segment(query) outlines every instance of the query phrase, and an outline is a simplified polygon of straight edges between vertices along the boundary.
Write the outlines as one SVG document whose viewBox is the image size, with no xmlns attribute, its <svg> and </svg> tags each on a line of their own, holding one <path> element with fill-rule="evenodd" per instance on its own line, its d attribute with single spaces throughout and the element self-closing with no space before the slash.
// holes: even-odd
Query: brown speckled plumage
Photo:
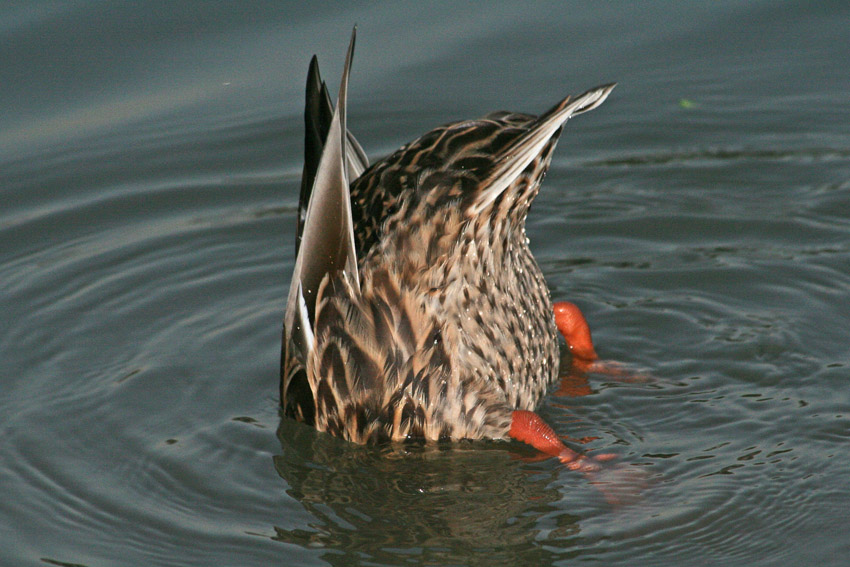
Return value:
<svg viewBox="0 0 850 567">
<path fill-rule="evenodd" d="M 314 59 L 308 80 L 306 161 L 299 216 L 299 251 L 285 319 L 281 374 L 281 402 L 288 415 L 355 442 L 410 439 L 506 438 L 514 409 L 532 410 L 558 375 L 558 343 L 548 288 L 527 244 L 525 221 L 563 124 L 571 116 L 597 107 L 614 86 L 599 87 L 573 99 L 568 98 L 540 117 L 514 113 L 493 113 L 483 118 L 440 126 L 368 168 L 364 154 L 345 126 L 345 100 L 353 37 L 335 115 Z"/>
</svg>

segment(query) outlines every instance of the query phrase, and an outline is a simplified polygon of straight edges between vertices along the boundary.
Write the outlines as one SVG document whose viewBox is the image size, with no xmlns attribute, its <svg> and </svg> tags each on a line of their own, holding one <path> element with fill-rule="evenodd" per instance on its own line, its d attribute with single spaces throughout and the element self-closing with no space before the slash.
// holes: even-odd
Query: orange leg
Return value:
<svg viewBox="0 0 850 567">
<path fill-rule="evenodd" d="M 618 457 L 613 454 L 600 454 L 592 456 L 583 455 L 566 447 L 553 430 L 533 411 L 515 410 L 512 415 L 512 422 L 509 435 L 518 440 L 528 443 L 547 455 L 555 456 L 570 469 L 580 471 L 594 481 L 608 503 L 617 507 L 636 501 L 646 484 L 646 478 L 642 471 L 615 466 L 602 468 L 601 463 Z"/>
<path fill-rule="evenodd" d="M 543 421 L 534 411 L 517 410 L 512 413 L 512 421 L 509 436 L 520 441 L 527 443 L 544 453 L 557 458 L 569 468 L 573 470 L 579 470 L 583 472 L 594 472 L 600 469 L 599 461 L 611 460 L 616 455 L 600 455 L 596 457 L 589 457 L 572 450 L 565 445 L 550 426 Z"/>
<path fill-rule="evenodd" d="M 610 375 L 622 381 L 633 382 L 643 382 L 652 379 L 649 375 L 632 371 L 617 362 L 599 360 L 592 341 L 591 334 L 587 321 L 580 310 L 575 304 L 568 302 L 556 302 L 553 307 L 556 325 L 566 342 L 572 354 L 572 363 L 571 370 L 579 373 L 592 372 Z"/>
<path fill-rule="evenodd" d="M 580 310 L 575 304 L 568 302 L 557 302 L 553 305 L 556 325 L 564 338 L 574 358 L 589 364 L 598 359 L 593 344 L 590 330 L 586 320 Z"/>
</svg>

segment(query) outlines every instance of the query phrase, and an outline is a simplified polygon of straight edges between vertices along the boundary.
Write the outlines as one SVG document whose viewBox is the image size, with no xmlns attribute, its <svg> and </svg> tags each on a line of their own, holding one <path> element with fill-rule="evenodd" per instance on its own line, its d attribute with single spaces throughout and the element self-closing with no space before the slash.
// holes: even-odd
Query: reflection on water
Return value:
<svg viewBox="0 0 850 567">
<path fill-rule="evenodd" d="M 539 515 L 551 512 L 550 505 L 561 500 L 561 488 L 551 483 L 560 471 L 556 467 L 533 474 L 501 443 L 447 444 L 443 446 L 419 446 L 355 447 L 284 418 L 278 431 L 283 453 L 274 459 L 276 468 L 289 487 L 287 493 L 301 503 L 315 519 L 309 529 L 277 530 L 278 540 L 311 547 L 342 548 L 378 561 L 394 561 L 406 555 L 429 562 L 453 561 L 482 552 L 494 560 L 507 559 L 539 560 L 549 564 L 555 555 L 533 545 L 540 538 L 563 543 L 580 532 L 577 516 L 559 513 L 543 533 Z M 324 557 L 335 564 L 345 564 L 353 558 L 329 553 Z M 575 475 L 578 490 L 586 490 L 579 475 Z"/>
</svg>

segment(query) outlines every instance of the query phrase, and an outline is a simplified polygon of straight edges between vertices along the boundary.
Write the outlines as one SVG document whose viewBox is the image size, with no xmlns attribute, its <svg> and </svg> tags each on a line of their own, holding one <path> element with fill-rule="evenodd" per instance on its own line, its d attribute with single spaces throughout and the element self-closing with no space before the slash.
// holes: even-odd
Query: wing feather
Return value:
<svg viewBox="0 0 850 567">
<path fill-rule="evenodd" d="M 540 155 L 546 145 L 570 117 L 592 110 L 602 104 L 616 84 L 608 84 L 590 90 L 574 99 L 568 97 L 537 119 L 524 134 L 503 149 L 493 160 L 494 166 L 482 181 L 481 186 L 485 188 L 477 195 L 471 208 L 473 214 L 478 214 L 489 206 L 509 187 L 513 184 L 531 162 Z"/>
</svg>

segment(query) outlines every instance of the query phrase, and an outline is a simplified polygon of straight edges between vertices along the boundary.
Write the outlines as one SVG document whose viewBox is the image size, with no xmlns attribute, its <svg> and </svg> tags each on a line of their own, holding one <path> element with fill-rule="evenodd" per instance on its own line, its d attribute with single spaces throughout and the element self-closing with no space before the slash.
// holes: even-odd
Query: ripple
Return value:
<svg viewBox="0 0 850 567">
<path fill-rule="evenodd" d="M 558 499 L 558 491 L 545 488 L 551 473 L 530 478 L 519 461 L 511 461 L 510 455 L 500 445 L 482 443 L 448 445 L 444 447 L 417 447 L 359 448 L 324 436 L 307 427 L 283 419 L 279 435 L 284 451 L 276 460 L 277 471 L 288 482 L 290 495 L 305 506 L 315 519 L 308 528 L 278 529 L 277 540 L 309 546 L 352 549 L 379 562 L 410 554 L 420 559 L 457 561 L 451 557 L 471 552 L 506 554 L 511 557 L 544 557 L 548 555 L 535 545 L 534 519 L 524 512 L 531 502 L 537 505 Z"/>
<path fill-rule="evenodd" d="M 758 161 L 781 161 L 805 163 L 844 161 L 850 159 L 850 150 L 843 148 L 816 148 L 776 149 L 735 149 L 721 148 L 701 149 L 679 152 L 667 152 L 585 162 L 585 165 L 592 167 L 613 167 L 628 166 L 633 167 L 663 165 L 709 165 L 713 162 Z"/>
<path fill-rule="evenodd" d="M 271 435 L 278 419 L 275 400 L 283 266 L 277 249 L 266 244 L 295 209 L 279 204 L 280 174 L 271 170 L 228 176 L 177 169 L 159 179 L 103 178 L 83 172 L 97 167 L 85 157 L 73 167 L 91 188 L 42 206 L 35 198 L 26 209 L 1 217 L 0 238 L 19 245 L 5 250 L 0 264 L 1 308 L 10 322 L 0 332 L 5 349 L 2 364 L 5 394 L 0 401 L 0 422 L 6 441 L 0 455 L 6 479 L 20 497 L 1 506 L 17 518 L 25 535 L 18 541 L 18 552 L 58 563 L 122 563 L 127 556 L 144 557 L 152 564 L 175 564 L 174 555 L 190 541 L 208 541 L 199 557 L 217 558 L 263 548 L 252 533 L 267 531 L 282 504 L 269 480 Z M 256 125 L 224 134 L 225 139 L 256 134 Z M 55 539 L 44 540 L 43 519 L 50 518 Z M 174 148 L 160 147 L 154 151 L 167 153 Z"/>
</svg>

